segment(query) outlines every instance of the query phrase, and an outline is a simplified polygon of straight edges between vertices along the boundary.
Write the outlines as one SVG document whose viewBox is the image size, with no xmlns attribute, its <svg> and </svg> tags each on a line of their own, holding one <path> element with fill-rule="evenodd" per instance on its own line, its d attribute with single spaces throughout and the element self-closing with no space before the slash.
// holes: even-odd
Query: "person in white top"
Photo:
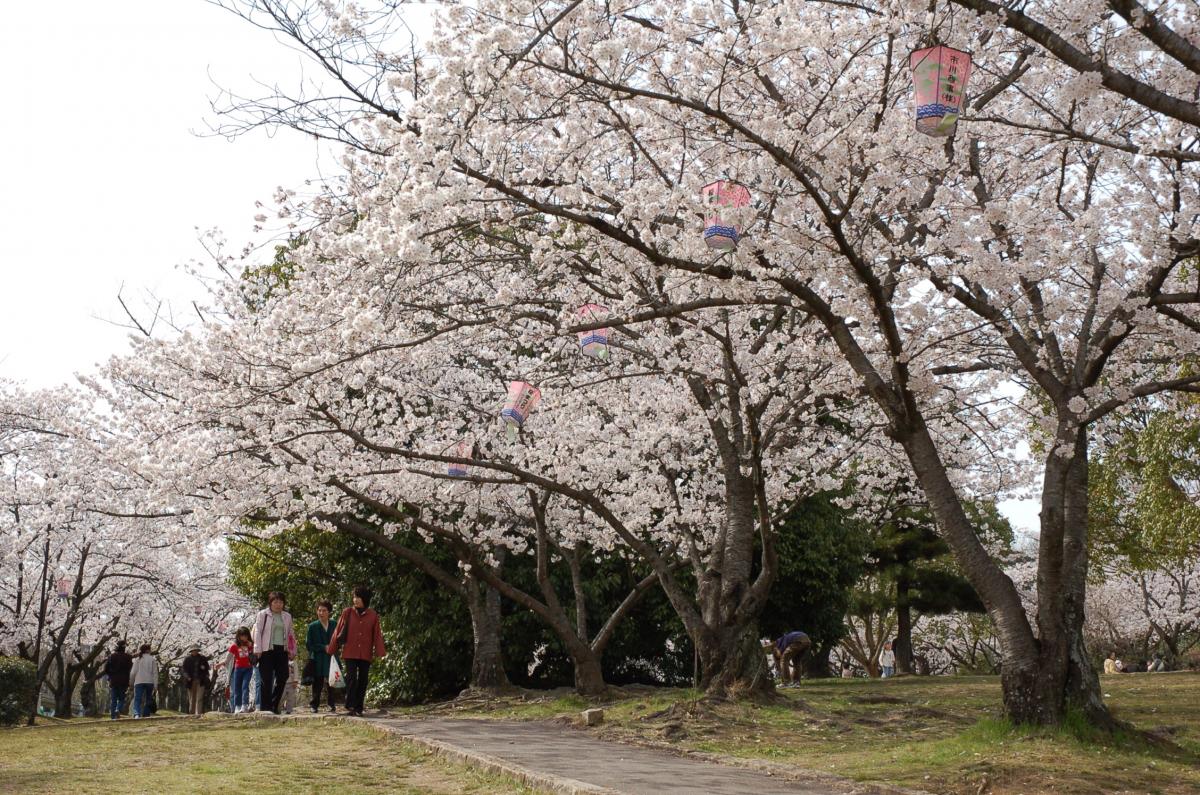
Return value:
<svg viewBox="0 0 1200 795">
<path fill-rule="evenodd" d="M 134 717 L 139 719 L 149 714 L 147 708 L 155 690 L 158 678 L 158 664 L 149 644 L 143 644 L 140 648 L 140 653 L 133 661 L 131 672 L 131 681 L 134 686 L 134 696 L 133 707 Z"/>
<path fill-rule="evenodd" d="M 895 656 L 892 641 L 885 642 L 883 650 L 879 653 L 879 662 L 881 669 L 883 678 L 889 678 L 895 674 Z"/>
<path fill-rule="evenodd" d="M 253 633 L 253 646 L 261 679 L 259 691 L 259 708 L 263 711 L 269 711 L 279 715 L 281 703 L 289 676 L 290 661 L 296 656 L 296 639 L 294 633 L 292 616 L 284 610 L 285 602 L 282 592 L 272 591 L 268 597 L 268 607 L 257 613 Z"/>
</svg>

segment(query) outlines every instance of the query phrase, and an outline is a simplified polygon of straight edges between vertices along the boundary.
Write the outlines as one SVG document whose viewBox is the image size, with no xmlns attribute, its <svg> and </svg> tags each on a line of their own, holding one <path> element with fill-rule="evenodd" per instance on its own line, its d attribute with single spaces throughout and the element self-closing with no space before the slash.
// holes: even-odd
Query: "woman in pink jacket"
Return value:
<svg viewBox="0 0 1200 795">
<path fill-rule="evenodd" d="M 268 606 L 257 614 L 254 628 L 253 639 L 261 681 L 259 689 L 259 709 L 280 714 L 280 704 L 289 676 L 289 663 L 296 653 L 296 642 L 291 615 L 284 610 L 285 602 L 282 592 L 272 591 L 268 597 Z"/>
</svg>

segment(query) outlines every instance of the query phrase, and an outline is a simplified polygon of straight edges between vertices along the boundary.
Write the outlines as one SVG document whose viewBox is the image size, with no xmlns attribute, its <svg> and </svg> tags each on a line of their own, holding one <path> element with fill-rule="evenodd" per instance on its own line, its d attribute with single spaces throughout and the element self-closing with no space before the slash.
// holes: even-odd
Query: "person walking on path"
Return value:
<svg viewBox="0 0 1200 795">
<path fill-rule="evenodd" d="M 285 600 L 282 593 L 273 590 L 268 597 L 268 606 L 257 614 L 252 639 L 254 648 L 258 654 L 258 667 L 261 677 L 261 684 L 259 688 L 259 709 L 279 714 L 281 701 L 287 683 L 290 659 L 295 657 L 295 639 L 292 616 L 284 610 Z"/>
<path fill-rule="evenodd" d="M 252 659 L 253 647 L 250 628 L 240 626 L 236 631 L 234 643 L 228 648 L 225 660 L 217 666 L 227 668 L 229 676 L 230 702 L 234 714 L 249 711 L 250 684 L 252 679 L 253 669 Z"/>
<path fill-rule="evenodd" d="M 325 648 L 329 655 L 335 654 L 339 645 L 342 649 L 342 658 L 344 662 L 346 686 L 346 710 L 353 715 L 362 717 L 370 664 L 375 657 L 381 658 L 386 656 L 378 613 L 369 607 L 372 591 L 364 585 L 356 585 L 352 591 L 352 606 L 343 610 L 336 627 L 333 641 Z"/>
<path fill-rule="evenodd" d="M 319 712 L 322 689 L 326 689 L 329 712 L 336 712 L 335 701 L 335 689 L 327 684 L 331 656 L 326 649 L 333 642 L 335 626 L 331 619 L 332 605 L 328 600 L 321 600 L 316 606 L 317 619 L 308 625 L 306 636 L 306 648 L 313 666 L 313 675 L 311 709 L 314 713 Z"/>
<path fill-rule="evenodd" d="M 881 674 L 882 678 L 889 678 L 895 675 L 895 655 L 893 649 L 893 643 L 889 641 L 884 644 L 883 650 L 880 653 L 878 658 L 881 669 Z"/>
<path fill-rule="evenodd" d="M 201 653 L 199 646 L 192 646 L 183 662 L 182 667 L 184 682 L 189 694 L 189 713 L 198 716 L 204 713 L 204 697 L 210 682 L 210 668 L 209 659 Z"/>
<path fill-rule="evenodd" d="M 116 721 L 125 707 L 127 691 L 130 684 L 130 676 L 133 663 L 133 659 L 126 651 L 126 642 L 122 640 L 117 642 L 115 650 L 107 659 L 104 664 L 103 673 L 108 679 L 110 691 L 110 718 Z"/>
<path fill-rule="evenodd" d="M 142 644 L 138 656 L 132 661 L 131 674 L 134 690 L 133 712 L 136 720 L 149 715 L 148 707 L 156 686 L 158 678 L 158 664 L 149 644 Z"/>
<path fill-rule="evenodd" d="M 775 657 L 777 665 L 784 687 L 798 687 L 800 679 L 800 661 L 803 656 L 811 647 L 811 641 L 808 635 L 801 631 L 793 631 L 785 634 L 776 641 L 775 648 Z"/>
</svg>

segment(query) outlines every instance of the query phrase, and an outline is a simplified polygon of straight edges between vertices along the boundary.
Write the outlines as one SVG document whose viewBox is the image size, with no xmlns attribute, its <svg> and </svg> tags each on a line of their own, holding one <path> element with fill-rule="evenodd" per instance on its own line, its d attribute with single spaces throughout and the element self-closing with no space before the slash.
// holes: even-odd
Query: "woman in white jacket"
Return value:
<svg viewBox="0 0 1200 795">
<path fill-rule="evenodd" d="M 134 686 L 134 693 L 133 710 L 135 718 L 140 718 L 148 714 L 147 707 L 155 689 L 158 678 L 158 664 L 149 644 L 143 644 L 140 648 L 140 653 L 133 661 L 131 672 L 131 681 Z"/>
<path fill-rule="evenodd" d="M 272 591 L 268 597 L 268 606 L 257 614 L 252 636 L 254 651 L 257 656 L 257 666 L 261 676 L 261 684 L 259 690 L 259 709 L 280 714 L 280 705 L 289 676 L 289 664 L 296 654 L 296 641 L 291 614 L 284 610 L 285 602 L 283 593 Z"/>
</svg>

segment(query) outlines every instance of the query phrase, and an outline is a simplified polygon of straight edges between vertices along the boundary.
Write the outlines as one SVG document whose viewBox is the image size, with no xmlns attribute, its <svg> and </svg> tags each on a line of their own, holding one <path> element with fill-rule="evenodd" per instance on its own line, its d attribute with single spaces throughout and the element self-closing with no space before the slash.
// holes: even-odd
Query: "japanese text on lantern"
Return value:
<svg viewBox="0 0 1200 795">
<path fill-rule="evenodd" d="M 541 398 L 540 390 L 523 381 L 514 381 L 509 384 L 506 402 L 501 414 L 505 421 L 514 426 L 522 426 Z"/>
<path fill-rule="evenodd" d="M 966 87 L 970 76 L 972 65 L 970 53 L 939 45 L 914 51 L 910 57 L 910 64 L 914 85 L 916 105 L 916 129 L 924 134 L 936 137 L 943 137 L 952 134 L 964 104 Z"/>
</svg>

